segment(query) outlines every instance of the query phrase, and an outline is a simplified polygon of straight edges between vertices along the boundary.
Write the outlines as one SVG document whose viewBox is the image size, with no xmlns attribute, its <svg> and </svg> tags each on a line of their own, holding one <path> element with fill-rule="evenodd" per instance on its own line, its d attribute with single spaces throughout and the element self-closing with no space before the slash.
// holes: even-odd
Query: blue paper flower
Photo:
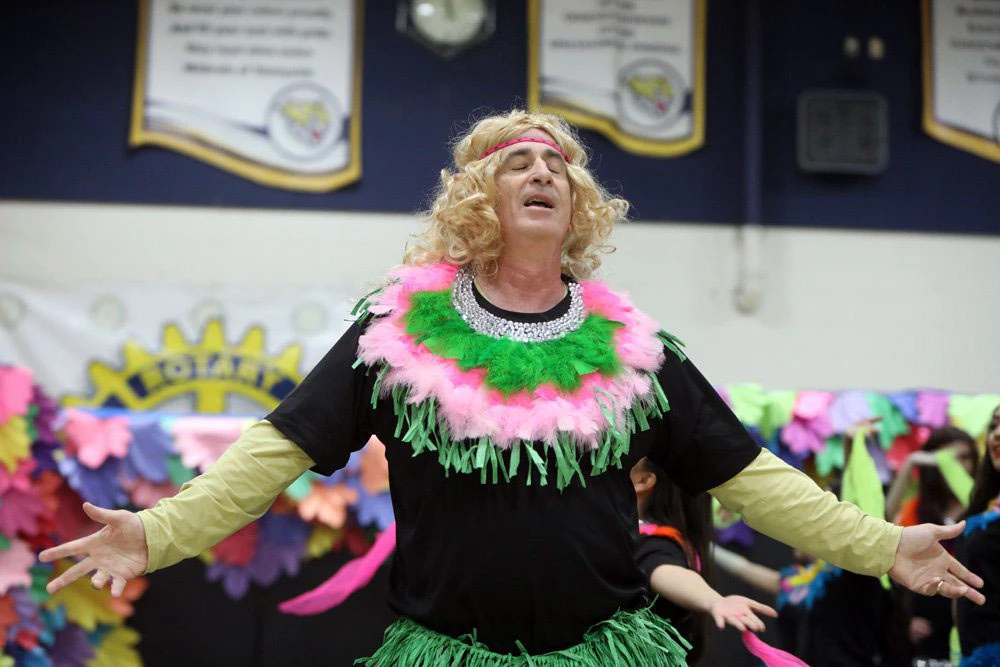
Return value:
<svg viewBox="0 0 1000 667">
<path fill-rule="evenodd" d="M 172 437 L 162 427 L 158 419 L 148 418 L 133 418 L 130 423 L 133 440 L 125 460 L 125 474 L 131 478 L 139 477 L 156 484 L 167 482 L 169 478 L 168 458 L 174 454 Z"/>
<path fill-rule="evenodd" d="M 119 479 L 119 473 L 121 466 L 121 460 L 110 456 L 99 468 L 91 469 L 81 464 L 73 457 L 67 456 L 58 462 L 60 472 L 67 480 L 71 488 L 78 492 L 82 498 L 96 505 L 106 508 L 115 508 L 127 505 L 128 497 L 121 485 Z"/>
<path fill-rule="evenodd" d="M 42 608 L 40 612 L 40 619 L 44 626 L 43 630 L 39 635 L 40 641 L 47 645 L 53 644 L 59 631 L 66 627 L 67 623 L 66 611 L 64 605 L 59 605 L 52 609 Z"/>
<path fill-rule="evenodd" d="M 914 391 L 898 392 L 888 394 L 889 401 L 902 413 L 906 420 L 912 423 L 916 423 L 919 421 L 918 400 L 918 393 Z"/>
<path fill-rule="evenodd" d="M 13 644 L 9 654 L 14 659 L 15 663 L 18 667 L 53 667 L 54 663 L 50 660 L 43 647 L 39 646 L 29 650 L 27 650 L 18 645 Z"/>
<path fill-rule="evenodd" d="M 364 527 L 376 526 L 379 531 L 385 530 L 394 520 L 394 516 L 391 497 L 388 491 L 375 494 L 368 493 L 357 477 L 348 481 L 348 486 L 356 490 L 359 495 L 357 503 L 353 507 L 355 512 L 357 525 Z"/>
<path fill-rule="evenodd" d="M 85 667 L 95 654 L 94 649 L 89 640 L 87 632 L 78 625 L 69 625 L 57 633 L 52 647 L 49 652 L 49 656 L 54 666 L 63 667 Z"/>
<path fill-rule="evenodd" d="M 272 541 L 284 546 L 302 546 L 306 544 L 313 530 L 313 526 L 305 522 L 296 514 L 283 514 L 269 513 L 259 520 L 261 532 L 261 540 Z"/>
</svg>

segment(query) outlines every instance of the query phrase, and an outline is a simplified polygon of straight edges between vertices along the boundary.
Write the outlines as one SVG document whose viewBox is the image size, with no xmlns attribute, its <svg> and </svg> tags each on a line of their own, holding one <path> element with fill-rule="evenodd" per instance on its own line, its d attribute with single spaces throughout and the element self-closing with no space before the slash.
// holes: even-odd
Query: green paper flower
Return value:
<svg viewBox="0 0 1000 667">
<path fill-rule="evenodd" d="M 179 487 L 195 477 L 195 472 L 183 465 L 180 456 L 175 456 L 167 457 L 168 472 L 169 478 L 174 485 Z"/>
</svg>

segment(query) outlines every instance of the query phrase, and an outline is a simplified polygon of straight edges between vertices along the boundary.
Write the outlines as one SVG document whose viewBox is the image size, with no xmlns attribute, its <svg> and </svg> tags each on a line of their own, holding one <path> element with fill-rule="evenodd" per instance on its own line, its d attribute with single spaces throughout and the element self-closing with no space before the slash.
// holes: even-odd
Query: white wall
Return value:
<svg viewBox="0 0 1000 667">
<path fill-rule="evenodd" d="M 714 383 L 755 382 L 769 389 L 844 388 L 898 389 L 932 387 L 964 392 L 1000 391 L 1000 238 L 986 237 L 771 229 L 764 235 L 765 291 L 761 308 L 753 315 L 741 315 L 733 305 L 737 258 L 736 228 L 729 226 L 632 223 L 617 231 L 618 251 L 608 259 L 603 274 L 615 288 L 629 292 L 640 306 L 688 344 L 689 353 Z M 398 261 L 407 236 L 418 228 L 410 216 L 348 213 L 0 202 L 0 278 L 28 284 L 69 285 L 85 281 L 176 283 L 188 285 L 345 286 L 358 292 Z"/>
</svg>

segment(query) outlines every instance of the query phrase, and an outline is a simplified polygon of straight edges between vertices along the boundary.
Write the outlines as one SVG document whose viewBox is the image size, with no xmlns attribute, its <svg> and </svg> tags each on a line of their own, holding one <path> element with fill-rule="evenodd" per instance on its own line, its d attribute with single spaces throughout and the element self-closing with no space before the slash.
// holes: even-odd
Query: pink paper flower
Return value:
<svg viewBox="0 0 1000 667">
<path fill-rule="evenodd" d="M 204 417 L 189 417 L 176 420 L 173 427 L 175 448 L 181 454 L 183 463 L 186 467 L 203 471 L 212 465 L 222 454 L 225 450 L 241 436 L 244 430 L 244 420 L 232 418 Z"/>
<path fill-rule="evenodd" d="M 14 538 L 8 549 L 0 552 L 0 593 L 5 594 L 13 587 L 19 586 L 30 587 L 32 583 L 31 569 L 35 562 L 35 555 L 23 541 Z"/>
<path fill-rule="evenodd" d="M 126 456 L 132 437 L 127 418 L 123 417 L 99 418 L 76 409 L 67 409 L 66 414 L 66 422 L 63 428 L 63 432 L 67 440 L 67 450 L 73 455 L 86 467 L 92 469 L 100 468 L 109 457 L 122 458 Z"/>
<path fill-rule="evenodd" d="M 124 482 L 124 487 L 127 492 L 132 503 L 138 507 L 146 509 L 154 507 L 159 501 L 165 498 L 171 497 L 177 493 L 178 489 L 175 485 L 169 482 L 159 484 L 155 484 L 142 478 Z"/>
<path fill-rule="evenodd" d="M 33 379 L 30 371 L 22 368 L 3 366 L 0 370 L 0 424 L 4 424 L 14 415 L 25 416 L 33 395 Z"/>
<path fill-rule="evenodd" d="M 38 532 L 38 519 L 47 512 L 43 501 L 32 491 L 24 491 L 12 488 L 0 497 L 0 533 L 8 537 L 13 537 L 18 534 L 33 535 Z"/>
</svg>

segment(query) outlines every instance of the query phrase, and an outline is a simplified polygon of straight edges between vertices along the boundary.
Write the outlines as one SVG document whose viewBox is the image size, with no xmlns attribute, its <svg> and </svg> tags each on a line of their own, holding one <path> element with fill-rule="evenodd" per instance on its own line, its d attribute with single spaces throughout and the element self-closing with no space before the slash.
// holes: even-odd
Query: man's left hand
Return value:
<svg viewBox="0 0 1000 667">
<path fill-rule="evenodd" d="M 894 564 L 888 574 L 896 581 L 917 593 L 930 596 L 939 595 L 950 598 L 966 597 L 975 604 L 982 605 L 986 598 L 976 589 L 983 587 L 983 580 L 960 563 L 941 546 L 940 541 L 958 537 L 966 527 L 964 521 L 951 526 L 941 526 L 933 524 L 923 524 L 904 528 L 897 551 Z"/>
</svg>

